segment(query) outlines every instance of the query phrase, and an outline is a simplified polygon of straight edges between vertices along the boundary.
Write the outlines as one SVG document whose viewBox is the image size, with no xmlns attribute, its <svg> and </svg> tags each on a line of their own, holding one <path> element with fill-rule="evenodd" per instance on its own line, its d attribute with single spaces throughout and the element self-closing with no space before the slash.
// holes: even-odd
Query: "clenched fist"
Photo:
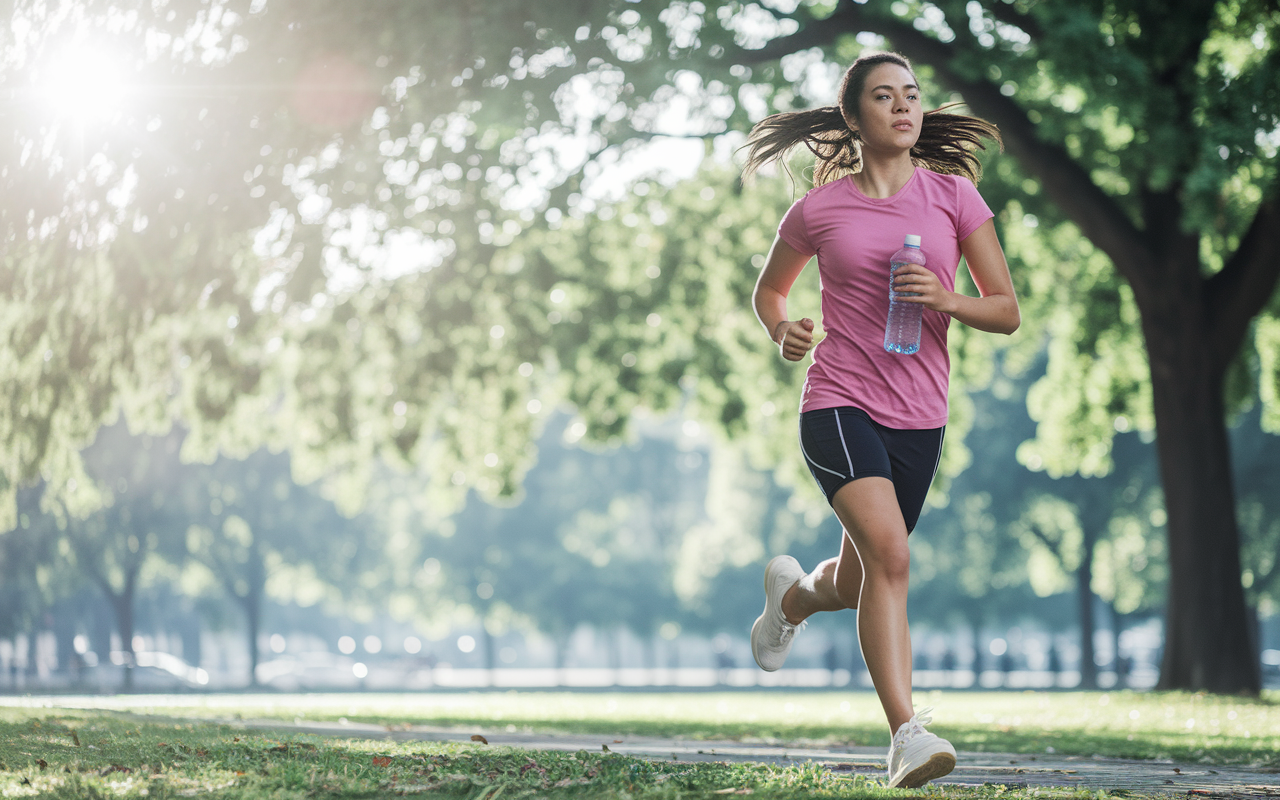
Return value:
<svg viewBox="0 0 1280 800">
<path fill-rule="evenodd" d="M 792 361 L 800 361 L 813 346 L 813 338 L 814 322 L 807 317 L 797 321 L 785 320 L 778 324 L 774 332 L 774 341 L 778 344 L 782 356 L 786 359 Z"/>
</svg>

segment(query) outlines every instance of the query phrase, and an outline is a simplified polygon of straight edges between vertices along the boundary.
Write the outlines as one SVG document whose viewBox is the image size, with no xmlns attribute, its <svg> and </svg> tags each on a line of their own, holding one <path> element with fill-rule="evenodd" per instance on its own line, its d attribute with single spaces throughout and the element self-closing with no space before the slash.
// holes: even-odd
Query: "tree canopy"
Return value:
<svg viewBox="0 0 1280 800">
<path fill-rule="evenodd" d="M 752 254 L 763 253 L 787 196 L 738 187 L 728 174 L 655 205 L 637 190 L 618 209 L 603 200 L 639 157 L 669 138 L 702 138 L 725 155 L 754 121 L 773 111 L 827 104 L 842 66 L 866 48 L 895 48 L 913 58 L 937 103 L 954 97 L 1001 126 L 1009 157 L 995 159 L 982 189 L 999 209 L 1027 320 L 1009 364 L 1048 347 L 1048 374 L 1029 400 L 1040 427 L 1023 463 L 1058 474 L 1106 474 L 1115 433 L 1155 427 L 1168 513 L 1171 579 L 1166 686 L 1256 691 L 1257 670 L 1240 629 L 1245 616 L 1225 412 L 1257 397 L 1267 429 L 1280 427 L 1280 331 L 1274 288 L 1280 265 L 1274 186 L 1280 93 L 1274 5 L 1256 0 L 1205 2 L 910 2 L 682 0 L 637 3 L 500 0 L 481 6 L 279 0 L 176 0 L 145 4 L 18 0 L 0 44 L 7 133 L 0 139 L 1 361 L 10 386 L 0 410 L 0 466 L 10 527 L 17 487 L 43 478 L 53 497 L 84 503 L 77 452 L 119 408 L 140 428 L 160 433 L 176 418 L 188 424 L 187 458 L 288 446 L 299 479 L 329 478 L 329 492 L 350 510 L 359 505 L 378 458 L 428 469 L 443 508 L 472 486 L 491 497 L 512 496 L 532 459 L 530 445 L 552 407 L 569 400 L 594 438 L 620 436 L 634 407 L 670 408 L 690 394 L 707 423 L 734 437 L 782 403 L 797 374 L 770 360 L 745 306 Z M 957 331 L 958 377 L 982 368 L 991 344 Z"/>
</svg>

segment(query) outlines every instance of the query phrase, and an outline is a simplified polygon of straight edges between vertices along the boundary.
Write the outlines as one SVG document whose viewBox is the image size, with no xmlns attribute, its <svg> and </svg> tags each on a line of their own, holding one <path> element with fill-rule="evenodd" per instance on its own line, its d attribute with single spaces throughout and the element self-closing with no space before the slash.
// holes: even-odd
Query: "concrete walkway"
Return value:
<svg viewBox="0 0 1280 800">
<path fill-rule="evenodd" d="M 535 734 L 482 729 L 466 730 L 413 726 L 391 729 L 370 724 L 307 722 L 290 725 L 274 720 L 234 721 L 227 724 L 261 730 L 411 741 L 449 741 L 470 743 L 473 734 L 481 734 L 491 746 L 507 746 L 541 750 L 612 752 L 646 759 L 683 762 L 708 761 L 786 764 L 818 762 L 838 774 L 884 777 L 886 752 L 880 748 L 774 744 L 620 736 Z M 1280 798 L 1280 769 L 1262 770 L 1111 758 L 959 752 L 956 771 L 935 783 L 963 786 L 1002 784 L 1011 787 L 1065 787 L 1153 795 L 1176 795 L 1224 798 Z"/>
</svg>

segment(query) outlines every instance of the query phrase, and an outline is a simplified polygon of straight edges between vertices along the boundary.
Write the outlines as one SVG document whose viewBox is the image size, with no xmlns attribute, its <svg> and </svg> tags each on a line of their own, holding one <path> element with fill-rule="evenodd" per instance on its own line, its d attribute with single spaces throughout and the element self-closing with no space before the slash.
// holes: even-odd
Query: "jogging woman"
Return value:
<svg viewBox="0 0 1280 800">
<path fill-rule="evenodd" d="M 999 142 L 996 127 L 976 118 L 922 109 L 918 82 L 907 59 L 886 52 L 859 58 L 844 74 L 837 106 L 771 116 L 755 126 L 748 143 L 747 175 L 802 143 L 816 155 L 815 187 L 787 211 L 759 278 L 753 298 L 756 314 L 786 360 L 799 361 L 814 347 L 814 322 L 788 316 L 786 296 L 810 257 L 818 256 L 824 337 L 814 350 L 801 401 L 800 440 L 802 455 L 844 528 L 840 552 L 807 574 L 792 556 L 775 557 L 765 569 L 765 610 L 752 627 L 752 649 L 758 665 L 769 672 L 781 667 L 804 620 L 816 612 L 856 608 L 860 648 L 889 724 L 888 784 L 913 788 L 951 772 L 956 760 L 952 745 L 926 730 L 928 708 L 916 714 L 912 701 L 912 649 L 907 617 L 909 559 L 908 536 L 916 524 L 939 460 L 947 418 L 948 375 L 947 329 L 952 319 L 983 331 L 1010 334 L 1021 324 L 1017 302 L 990 210 L 975 188 L 981 169 L 974 152 L 987 139 Z M 908 235 L 920 235 L 927 266 L 901 266 L 892 279 L 897 290 L 915 293 L 903 300 L 924 306 L 920 350 L 911 356 L 887 352 L 883 346 L 890 278 L 889 261 Z M 962 254 L 981 297 L 953 292 Z"/>
</svg>

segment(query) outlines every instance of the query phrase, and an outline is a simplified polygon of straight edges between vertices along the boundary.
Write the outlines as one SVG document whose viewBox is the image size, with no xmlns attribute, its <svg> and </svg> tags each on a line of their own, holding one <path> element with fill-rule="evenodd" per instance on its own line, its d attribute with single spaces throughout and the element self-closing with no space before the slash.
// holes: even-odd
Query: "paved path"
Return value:
<svg viewBox="0 0 1280 800">
<path fill-rule="evenodd" d="M 773 744 L 619 736 L 536 734 L 483 729 L 466 730 L 413 726 L 391 729 L 370 724 L 307 722 L 289 725 L 274 719 L 232 722 L 249 728 L 407 741 L 447 741 L 470 742 L 473 734 L 482 734 L 490 744 L 532 749 L 599 752 L 605 747 L 615 753 L 655 760 L 784 763 L 820 762 L 836 773 L 882 778 L 885 770 L 885 751 L 880 748 L 854 747 L 826 747 L 810 744 Z M 1280 798 L 1280 769 L 1262 770 L 1111 758 L 959 752 L 956 770 L 936 783 L 966 786 L 1001 784 L 1012 786 L 1072 787 L 1084 789 L 1223 798 Z"/>
</svg>

